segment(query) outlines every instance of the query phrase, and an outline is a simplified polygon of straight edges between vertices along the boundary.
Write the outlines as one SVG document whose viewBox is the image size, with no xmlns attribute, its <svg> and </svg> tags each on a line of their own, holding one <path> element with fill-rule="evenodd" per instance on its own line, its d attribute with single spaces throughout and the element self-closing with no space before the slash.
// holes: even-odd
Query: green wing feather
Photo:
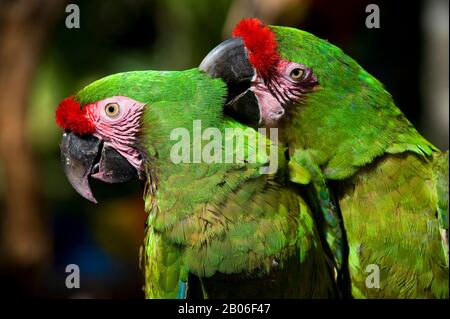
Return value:
<svg viewBox="0 0 450 319">
<path fill-rule="evenodd" d="M 432 163 L 426 162 L 412 154 L 402 154 L 398 155 L 386 155 L 348 180 L 341 190 L 340 204 L 350 249 L 349 262 L 354 291 L 357 296 L 376 298 L 448 298 L 448 270 L 441 244 L 440 224 L 437 215 L 438 200 L 436 196 Z M 366 267 L 374 264 L 380 268 L 380 288 L 368 288 L 366 284 L 368 273 Z"/>
<path fill-rule="evenodd" d="M 143 260 L 145 283 L 144 289 L 146 298 L 155 299 L 176 299 L 179 289 L 179 283 L 181 278 L 182 262 L 182 251 L 176 245 L 171 245 L 164 241 L 161 235 L 155 233 L 153 228 L 150 223 L 146 230 L 143 249 Z"/>
</svg>

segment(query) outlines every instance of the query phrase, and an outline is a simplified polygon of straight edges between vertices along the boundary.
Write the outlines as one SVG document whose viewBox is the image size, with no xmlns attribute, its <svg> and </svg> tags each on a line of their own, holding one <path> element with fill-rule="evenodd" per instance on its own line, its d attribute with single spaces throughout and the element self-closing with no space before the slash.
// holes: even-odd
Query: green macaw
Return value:
<svg viewBox="0 0 450 319">
<path fill-rule="evenodd" d="M 145 239 L 141 252 L 141 260 L 145 276 L 145 295 L 149 298 L 232 298 L 248 297 L 267 298 L 331 298 L 340 296 L 336 285 L 333 260 L 323 246 L 320 230 L 299 188 L 289 180 L 287 173 L 286 149 L 269 133 L 259 132 L 223 115 L 223 110 L 227 88 L 222 80 L 212 78 L 197 69 L 177 72 L 141 71 L 120 73 L 105 77 L 85 87 L 74 96 L 63 100 L 56 111 L 56 123 L 65 130 L 60 147 L 64 171 L 73 187 L 85 198 L 96 202 L 89 186 L 89 178 L 111 183 L 124 182 L 139 178 L 145 181 L 144 196 L 145 210 L 148 214 Z M 296 178 L 306 178 L 308 173 L 300 167 Z M 274 159 L 279 169 L 269 171 Z"/>
<path fill-rule="evenodd" d="M 279 127 L 281 140 L 289 149 L 291 180 L 301 183 L 309 182 L 315 185 L 317 199 L 323 202 L 322 216 L 326 224 L 327 240 L 340 266 L 342 289 L 346 290 L 346 295 L 361 298 L 448 298 L 449 280 L 448 261 L 448 151 L 443 153 L 421 136 L 397 107 L 383 85 L 337 47 L 304 31 L 288 27 L 266 26 L 256 19 L 244 19 L 236 26 L 231 39 L 225 41 L 210 52 L 200 65 L 200 69 L 227 82 L 230 92 L 225 112 L 240 121 L 256 127 Z M 308 168 L 310 175 L 306 180 L 296 180 L 297 167 Z M 338 214 L 332 214 L 326 209 L 336 203 Z M 336 224 L 342 227 L 342 237 L 337 237 Z"/>
</svg>

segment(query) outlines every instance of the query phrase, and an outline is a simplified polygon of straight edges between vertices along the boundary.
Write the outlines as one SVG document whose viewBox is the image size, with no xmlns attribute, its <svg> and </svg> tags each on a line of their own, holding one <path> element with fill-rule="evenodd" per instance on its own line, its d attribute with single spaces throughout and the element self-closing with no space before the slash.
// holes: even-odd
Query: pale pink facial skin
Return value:
<svg viewBox="0 0 450 319">
<path fill-rule="evenodd" d="M 141 172 L 143 171 L 143 161 L 139 152 L 136 148 L 136 138 L 140 128 L 140 118 L 144 109 L 145 104 L 124 96 L 114 96 L 85 106 L 87 109 L 86 116 L 95 124 L 96 130 L 92 135 L 104 141 L 104 146 L 109 146 L 113 148 L 128 160 L 128 162 Z M 119 112 L 113 117 L 107 115 L 106 108 L 112 103 L 118 104 Z"/>
<path fill-rule="evenodd" d="M 269 126 L 274 126 L 285 114 L 288 106 L 294 103 L 298 103 L 303 95 L 317 85 L 317 79 L 310 69 L 300 64 L 280 59 L 274 76 L 269 79 L 262 78 L 256 71 L 250 89 L 255 95 L 258 100 L 261 118 L 260 125 Z M 303 76 L 296 80 L 292 79 L 291 72 L 296 69 L 301 69 L 303 72 Z"/>
</svg>

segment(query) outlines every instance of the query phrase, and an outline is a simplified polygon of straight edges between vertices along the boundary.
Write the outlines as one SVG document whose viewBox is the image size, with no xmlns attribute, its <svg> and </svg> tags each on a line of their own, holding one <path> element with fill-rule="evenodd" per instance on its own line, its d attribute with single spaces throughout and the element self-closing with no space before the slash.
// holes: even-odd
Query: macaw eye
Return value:
<svg viewBox="0 0 450 319">
<path fill-rule="evenodd" d="M 300 68 L 295 68 L 290 72 L 290 76 L 292 80 L 296 81 L 300 80 L 303 76 L 304 75 L 304 71 Z"/>
<path fill-rule="evenodd" d="M 119 114 L 119 105 L 116 103 L 110 103 L 105 106 L 105 112 L 108 117 L 114 118 L 118 116 Z"/>
</svg>

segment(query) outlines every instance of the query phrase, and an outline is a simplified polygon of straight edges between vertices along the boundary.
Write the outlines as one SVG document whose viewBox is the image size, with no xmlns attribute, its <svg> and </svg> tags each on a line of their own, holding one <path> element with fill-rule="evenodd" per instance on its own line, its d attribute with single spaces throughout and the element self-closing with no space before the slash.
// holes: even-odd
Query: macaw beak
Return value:
<svg viewBox="0 0 450 319">
<path fill-rule="evenodd" d="M 138 172 L 124 157 L 111 147 L 104 145 L 103 141 L 91 135 L 80 136 L 71 132 L 65 132 L 60 143 L 61 159 L 65 174 L 73 188 L 81 195 L 85 198 L 95 203 L 98 203 L 92 193 L 89 183 L 90 177 L 109 183 L 120 183 L 129 181 L 138 178 Z"/>
<path fill-rule="evenodd" d="M 200 64 L 199 69 L 207 73 L 214 78 L 220 78 L 227 84 L 228 90 L 227 102 L 223 112 L 228 115 L 245 124 L 253 126 L 257 126 L 260 122 L 261 118 L 261 112 L 258 101 L 253 91 L 250 90 L 251 82 L 255 75 L 255 71 L 248 58 L 247 52 L 243 40 L 239 37 L 234 37 L 223 42 L 210 51 Z"/>
</svg>

